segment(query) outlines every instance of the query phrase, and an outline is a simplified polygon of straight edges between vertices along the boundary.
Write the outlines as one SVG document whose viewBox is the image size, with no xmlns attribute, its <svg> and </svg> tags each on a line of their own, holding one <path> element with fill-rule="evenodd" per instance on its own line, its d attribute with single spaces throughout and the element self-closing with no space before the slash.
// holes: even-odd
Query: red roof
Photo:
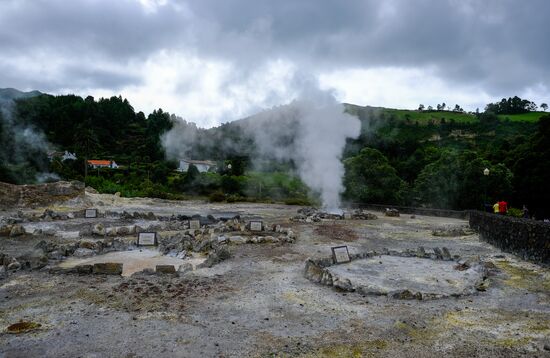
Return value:
<svg viewBox="0 0 550 358">
<path fill-rule="evenodd" d="M 111 161 L 109 160 L 88 160 L 88 163 L 92 165 L 107 165 L 107 166 L 111 165 Z"/>
</svg>

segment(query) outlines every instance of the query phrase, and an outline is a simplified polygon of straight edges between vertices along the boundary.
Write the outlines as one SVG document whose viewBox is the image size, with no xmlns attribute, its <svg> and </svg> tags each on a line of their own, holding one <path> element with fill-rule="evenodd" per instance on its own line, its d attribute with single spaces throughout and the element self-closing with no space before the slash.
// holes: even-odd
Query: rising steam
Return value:
<svg viewBox="0 0 550 358">
<path fill-rule="evenodd" d="M 361 122 L 355 117 L 345 113 L 343 105 L 339 103 L 329 93 L 317 91 L 310 91 L 291 103 L 262 113 L 256 116 L 245 129 L 252 133 L 255 139 L 257 147 L 263 156 L 273 156 L 281 160 L 290 160 L 295 163 L 300 177 L 311 189 L 319 193 L 325 210 L 336 211 L 340 209 L 340 195 L 343 190 L 342 180 L 344 173 L 344 169 L 341 158 L 344 147 L 348 138 L 356 138 L 360 133 Z"/>
<path fill-rule="evenodd" d="M 361 124 L 357 118 L 344 112 L 344 106 L 336 101 L 330 93 L 317 90 L 307 89 L 298 98 L 289 104 L 273 108 L 238 122 L 242 135 L 255 139 L 257 162 L 264 159 L 271 160 L 290 161 L 294 163 L 300 177 L 305 184 L 320 195 L 324 209 L 333 212 L 340 210 L 340 195 L 343 191 L 342 179 L 344 174 L 344 169 L 341 158 L 347 139 L 357 137 L 360 133 Z M 163 138 L 163 143 L 169 156 L 182 158 L 197 141 L 197 130 L 181 123 L 177 124 Z M 225 143 L 225 138 L 216 144 L 225 148 L 234 147 L 233 143 Z M 205 140 L 202 135 L 200 141 Z"/>
</svg>

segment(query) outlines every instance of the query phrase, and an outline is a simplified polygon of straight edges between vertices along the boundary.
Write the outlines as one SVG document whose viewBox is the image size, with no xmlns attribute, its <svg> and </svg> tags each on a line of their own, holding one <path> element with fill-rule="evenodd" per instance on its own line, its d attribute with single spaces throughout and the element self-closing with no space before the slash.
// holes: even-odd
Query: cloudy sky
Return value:
<svg viewBox="0 0 550 358">
<path fill-rule="evenodd" d="M 505 96 L 519 95 L 537 102 L 550 102 L 550 47 L 547 35 L 550 1 L 542 0 L 212 0 L 0 0 L 0 87 L 12 87 L 24 90 L 36 89 L 53 94 L 71 93 L 104 97 L 120 94 L 129 99 L 135 109 L 148 113 L 159 107 L 206 127 L 252 114 L 262 109 L 289 102 L 299 93 L 304 82 L 315 79 L 321 88 L 332 91 L 338 100 L 357 104 L 416 109 L 418 104 L 457 103 L 469 111 Z"/>
</svg>

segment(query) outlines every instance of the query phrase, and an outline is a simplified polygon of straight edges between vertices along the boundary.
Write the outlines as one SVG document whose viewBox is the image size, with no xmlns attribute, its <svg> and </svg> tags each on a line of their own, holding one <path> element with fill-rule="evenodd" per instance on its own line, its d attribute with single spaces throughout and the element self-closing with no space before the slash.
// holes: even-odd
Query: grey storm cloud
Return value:
<svg viewBox="0 0 550 358">
<path fill-rule="evenodd" d="M 24 58 L 39 53 L 62 59 L 60 78 L 83 86 L 116 87 L 139 82 L 133 75 L 109 73 L 96 69 L 74 69 L 92 63 L 126 65 L 146 60 L 149 56 L 163 50 L 174 49 L 206 58 L 228 61 L 236 66 L 239 76 L 235 75 L 235 80 L 271 59 L 284 59 L 296 64 L 300 68 L 327 71 L 345 68 L 372 68 L 390 66 L 410 68 L 431 68 L 443 80 L 476 85 L 489 93 L 513 95 L 528 87 L 539 86 L 550 88 L 550 46 L 546 45 L 546 19 L 550 13 L 550 2 L 543 0 L 416 0 L 363 0 L 301 0 L 227 0 L 165 1 L 149 8 L 134 0 L 109 1 L 95 0 L 2 0 L 0 4 L 0 68 L 7 68 L 11 58 Z M 0 72 L 0 84 L 25 87 L 34 81 L 21 66 L 18 72 Z"/>
</svg>

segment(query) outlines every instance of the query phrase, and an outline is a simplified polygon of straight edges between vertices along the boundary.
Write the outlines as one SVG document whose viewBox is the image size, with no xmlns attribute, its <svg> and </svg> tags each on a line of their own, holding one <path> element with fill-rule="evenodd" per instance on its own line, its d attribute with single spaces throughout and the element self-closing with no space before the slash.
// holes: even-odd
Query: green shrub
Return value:
<svg viewBox="0 0 550 358">
<path fill-rule="evenodd" d="M 225 195 L 220 191 L 215 191 L 209 195 L 209 201 L 212 202 L 221 202 L 225 200 Z"/>
<path fill-rule="evenodd" d="M 283 202 L 287 205 L 292 205 L 307 206 L 311 206 L 312 204 L 310 200 L 306 198 L 288 198 Z"/>
<path fill-rule="evenodd" d="M 229 203 L 242 202 L 247 201 L 247 198 L 243 197 L 239 195 L 233 194 L 235 195 L 229 195 L 226 199 L 227 202 Z"/>
<path fill-rule="evenodd" d="M 510 216 L 519 218 L 523 217 L 523 212 L 521 209 L 510 207 L 509 209 L 508 207 L 507 215 Z"/>
</svg>

